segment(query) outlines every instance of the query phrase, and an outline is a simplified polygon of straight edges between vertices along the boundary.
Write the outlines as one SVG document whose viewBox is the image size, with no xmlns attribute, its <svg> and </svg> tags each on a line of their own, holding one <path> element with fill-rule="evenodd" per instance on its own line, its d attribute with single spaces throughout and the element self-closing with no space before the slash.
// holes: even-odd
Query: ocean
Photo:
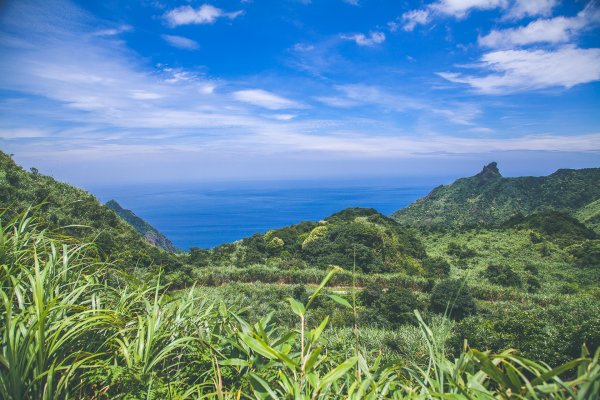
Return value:
<svg viewBox="0 0 600 400">
<path fill-rule="evenodd" d="M 414 184 L 402 186 L 397 184 L 361 185 L 328 185 L 317 183 L 291 187 L 285 184 L 257 184 L 246 183 L 237 185 L 172 185 L 168 186 L 144 185 L 87 188 L 103 202 L 113 199 L 148 222 L 164 234 L 179 248 L 187 251 L 190 247 L 211 248 L 221 244 L 235 241 L 251 235 L 308 220 L 317 221 L 347 207 L 371 207 L 386 215 L 406 206 L 429 193 L 435 184 Z"/>
</svg>

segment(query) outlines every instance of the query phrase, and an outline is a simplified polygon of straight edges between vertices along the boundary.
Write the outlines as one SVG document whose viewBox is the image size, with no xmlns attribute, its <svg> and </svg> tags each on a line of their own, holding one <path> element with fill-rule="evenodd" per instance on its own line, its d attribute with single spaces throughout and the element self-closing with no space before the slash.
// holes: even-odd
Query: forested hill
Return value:
<svg viewBox="0 0 600 400">
<path fill-rule="evenodd" d="M 105 204 L 105 205 L 112 210 L 131 226 L 149 243 L 165 250 L 174 253 L 178 251 L 171 241 L 159 231 L 143 219 L 138 216 L 132 211 L 124 208 L 115 200 L 111 200 Z"/>
<path fill-rule="evenodd" d="M 326 270 L 332 265 L 339 265 L 348 270 L 352 270 L 354 262 L 362 273 L 381 273 L 404 272 L 418 275 L 424 273 L 423 266 L 427 261 L 427 256 L 423 245 L 411 230 L 404 227 L 373 209 L 365 208 L 348 208 L 332 215 L 319 222 L 306 221 L 301 223 L 251 236 L 234 243 L 222 245 L 210 250 L 191 248 L 191 263 L 204 266 L 213 265 L 234 265 L 240 267 L 264 264 L 300 269 L 315 267 Z"/>
<path fill-rule="evenodd" d="M 14 217 L 32 207 L 35 207 L 31 212 L 44 227 L 60 234 L 78 239 L 85 243 L 94 242 L 101 258 L 110 259 L 117 268 L 128 271 L 138 268 L 152 270 L 161 267 L 168 271 L 177 269 L 182 265 L 176 256 L 151 245 L 143 240 L 139 233 L 122 219 L 118 217 L 114 211 L 103 205 L 90 193 L 41 174 L 34 167 L 30 173 L 17 165 L 8 154 L 0 151 L 0 220 L 4 226 Z"/>
<path fill-rule="evenodd" d="M 472 177 L 459 179 L 449 185 L 443 185 L 436 188 L 425 197 L 418 200 L 409 206 L 392 214 L 392 218 L 403 224 L 418 226 L 438 226 L 455 227 L 481 225 L 499 225 L 518 214 L 526 215 L 549 210 L 557 210 L 574 216 L 580 220 L 597 229 L 600 215 L 600 168 L 577 169 L 561 169 L 548 176 L 506 178 L 501 175 L 495 161 L 483 168 L 481 172 Z"/>
</svg>

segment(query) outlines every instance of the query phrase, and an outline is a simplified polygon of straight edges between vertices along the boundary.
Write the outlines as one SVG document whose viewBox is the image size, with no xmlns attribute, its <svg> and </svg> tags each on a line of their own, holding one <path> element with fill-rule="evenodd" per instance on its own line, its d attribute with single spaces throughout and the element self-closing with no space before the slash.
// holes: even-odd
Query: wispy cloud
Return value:
<svg viewBox="0 0 600 400">
<path fill-rule="evenodd" d="M 341 35 L 340 37 L 345 40 L 354 41 L 357 45 L 371 47 L 383 43 L 385 40 L 385 34 L 382 32 L 378 32 L 374 31 L 376 32 L 371 32 L 367 35 L 361 33 L 349 35 Z"/>
<path fill-rule="evenodd" d="M 559 1 L 557 0 L 516 0 L 506 15 L 506 18 L 518 19 L 526 17 L 545 16 L 549 16 L 554 8 L 558 5 Z"/>
<path fill-rule="evenodd" d="M 69 1 L 55 0 L 49 8 L 36 7 L 36 2 L 10 2 L 0 25 L 0 89 L 4 92 L 0 104 L 0 143 L 4 149 L 54 161 L 54 165 L 86 165 L 96 159 L 100 177 L 109 163 L 116 172 L 112 176 L 121 177 L 123 168 L 138 168 L 138 177 L 148 176 L 148 168 L 154 168 L 168 179 L 168 174 L 177 175 L 183 168 L 220 173 L 226 159 L 241 165 L 265 164 L 265 170 L 272 171 L 271 157 L 278 157 L 284 165 L 305 171 L 307 157 L 334 163 L 341 159 L 391 159 L 497 151 L 600 151 L 600 133 L 568 136 L 547 134 L 531 135 L 515 130 L 510 138 L 486 126 L 486 100 L 465 96 L 463 92 L 431 91 L 425 80 L 406 85 L 395 70 L 380 80 L 371 69 L 358 74 L 340 73 L 357 68 L 356 59 L 342 58 L 339 34 L 311 43 L 302 42 L 289 50 L 302 73 L 291 75 L 238 75 L 229 80 L 218 76 L 212 69 L 177 67 L 153 64 L 128 48 L 125 38 L 109 34 L 97 35 L 98 21 Z M 483 93 L 503 93 L 521 89 L 571 85 L 599 79 L 600 50 L 564 46 L 549 50 L 496 51 L 486 54 L 474 65 L 441 74 L 448 80 L 465 84 Z M 177 23 L 208 23 L 235 17 L 224 11 L 200 17 L 196 15 L 202 8 L 190 7 L 196 16 L 173 20 Z M 363 37 L 347 39 L 356 43 L 384 41 L 373 32 Z M 240 175 L 229 175 L 243 178 L 250 168 L 239 168 Z M 192 168 L 201 162 L 207 168 Z M 403 62 L 405 54 L 395 60 Z M 164 161 L 174 163 L 166 168 Z"/>
<path fill-rule="evenodd" d="M 129 32 L 133 30 L 133 27 L 129 25 L 121 25 L 117 27 L 99 30 L 93 33 L 94 35 L 99 36 L 115 36 L 125 32 Z"/>
<path fill-rule="evenodd" d="M 429 5 L 429 9 L 444 14 L 453 16 L 457 18 L 464 18 L 471 10 L 488 10 L 498 8 L 506 8 L 509 3 L 508 0 L 440 0 Z"/>
<path fill-rule="evenodd" d="M 571 46 L 565 46 L 555 50 L 504 50 L 491 52 L 483 55 L 476 67 L 483 71 L 484 75 L 472 75 L 449 72 L 438 73 L 444 78 L 453 82 L 466 84 L 484 94 L 500 94 L 556 87 L 570 88 L 576 85 L 600 80 L 600 49 L 582 49 Z"/>
<path fill-rule="evenodd" d="M 436 103 L 430 100 L 421 100 L 415 97 L 393 93 L 388 90 L 373 85 L 357 84 L 336 85 L 337 96 L 323 96 L 314 98 L 318 101 L 331 107 L 346 108 L 363 107 L 367 105 L 376 106 L 387 112 L 391 111 L 400 113 L 413 112 L 417 112 L 425 114 L 430 118 L 440 116 L 446 120 L 456 124 L 473 126 L 475 124 L 474 120 L 481 114 L 480 108 L 474 104 L 466 103 L 452 103 L 446 102 L 442 105 Z"/>
<path fill-rule="evenodd" d="M 466 18 L 471 12 L 481 10 L 491 10 L 498 9 L 502 10 L 504 19 L 520 19 L 526 17 L 545 16 L 549 16 L 558 3 L 558 0 L 439 0 L 429 3 L 425 8 L 411 10 L 402 14 L 401 19 L 404 31 L 412 31 L 418 25 L 425 25 L 431 23 L 437 17 L 453 17 L 459 19 Z M 397 26 L 397 22 L 391 22 L 392 26 Z"/>
<path fill-rule="evenodd" d="M 182 6 L 169 11 L 164 16 L 164 17 L 170 26 L 174 27 L 182 25 L 199 24 L 214 24 L 218 18 L 224 18 L 232 20 L 243 14 L 243 10 L 228 12 L 209 4 L 204 4 L 197 8 L 194 8 L 190 6 Z"/>
<path fill-rule="evenodd" d="M 402 26 L 405 31 L 411 31 L 419 24 L 423 25 L 428 23 L 430 19 L 430 12 L 427 10 L 412 10 L 403 14 L 401 19 L 403 24 Z"/>
<path fill-rule="evenodd" d="M 578 36 L 582 31 L 600 23 L 600 9 L 590 4 L 574 17 L 566 17 L 560 16 L 549 19 L 539 19 L 531 22 L 525 26 L 500 30 L 493 30 L 488 34 L 479 38 L 478 42 L 480 46 L 495 48 L 508 48 L 538 43 L 548 43 L 553 44 L 570 42 Z"/>
<path fill-rule="evenodd" d="M 304 106 L 297 102 L 261 89 L 248 89 L 246 90 L 240 90 L 232 93 L 233 98 L 239 101 L 265 108 L 273 110 L 303 108 Z"/>
<path fill-rule="evenodd" d="M 182 36 L 172 35 L 163 34 L 161 37 L 168 43 L 172 46 L 177 48 L 189 50 L 195 50 L 199 48 L 199 44 L 195 41 L 191 39 Z"/>
</svg>

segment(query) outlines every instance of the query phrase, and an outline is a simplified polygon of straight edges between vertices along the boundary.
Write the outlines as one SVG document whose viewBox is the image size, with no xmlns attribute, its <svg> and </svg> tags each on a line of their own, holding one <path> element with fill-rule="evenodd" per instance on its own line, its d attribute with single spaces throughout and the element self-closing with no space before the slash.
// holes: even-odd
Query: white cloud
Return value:
<svg viewBox="0 0 600 400">
<path fill-rule="evenodd" d="M 94 32 L 95 37 L 96 36 L 115 36 L 125 32 L 133 31 L 133 27 L 129 25 L 121 25 L 121 26 L 114 28 L 105 29 Z"/>
<path fill-rule="evenodd" d="M 516 0 L 512 7 L 509 10 L 506 16 L 508 18 L 518 19 L 530 16 L 530 17 L 537 16 L 547 16 L 551 15 L 552 11 L 558 4 L 558 0 Z"/>
<path fill-rule="evenodd" d="M 417 9 L 406 12 L 401 16 L 404 31 L 412 31 L 418 25 L 424 25 L 430 23 L 434 18 L 434 16 L 451 16 L 460 19 L 465 18 L 472 10 L 491 10 L 500 9 L 504 14 L 504 19 L 518 19 L 526 17 L 543 16 L 547 16 L 551 15 L 553 9 L 558 4 L 558 0 L 438 0 L 429 4 L 423 9 Z M 388 25 L 392 31 L 396 30 L 398 26 L 398 22 L 390 22 Z"/>
<path fill-rule="evenodd" d="M 596 48 L 588 49 L 583 49 L 572 46 L 565 46 L 556 50 L 506 50 L 496 51 L 484 54 L 477 66 L 489 73 L 481 76 L 467 75 L 449 72 L 439 73 L 443 78 L 453 82 L 468 84 L 479 92 L 490 94 L 500 94 L 520 91 L 559 87 L 570 88 L 576 85 L 600 80 L 600 49 Z"/>
<path fill-rule="evenodd" d="M 536 43 L 568 43 L 578 35 L 581 31 L 590 26 L 600 24 L 600 10 L 596 7 L 590 5 L 580 12 L 574 17 L 565 17 L 561 16 L 549 19 L 541 19 L 530 22 L 527 26 L 502 30 L 492 30 L 487 36 L 479 37 L 478 42 L 481 46 L 493 48 L 507 48 L 515 46 L 521 46 Z"/>
<path fill-rule="evenodd" d="M 199 48 L 199 44 L 195 41 L 191 39 L 181 36 L 164 34 L 164 35 L 160 36 L 168 43 L 172 46 L 182 49 L 190 50 L 194 50 Z"/>
<path fill-rule="evenodd" d="M 366 46 L 371 47 L 384 42 L 385 40 L 385 34 L 382 32 L 370 32 L 368 36 L 362 33 L 351 35 L 341 35 L 340 37 L 345 40 L 349 40 L 354 41 L 357 45 L 362 46 Z"/>
<path fill-rule="evenodd" d="M 402 15 L 403 27 L 404 31 L 410 31 L 414 30 L 415 26 L 418 24 L 427 24 L 430 19 L 430 12 L 427 10 L 413 10 L 408 12 L 407 12 Z"/>
<path fill-rule="evenodd" d="M 440 13 L 453 16 L 459 18 L 464 18 L 472 9 L 487 10 L 499 8 L 505 8 L 508 4 L 508 0 L 440 0 L 428 6 L 430 9 Z"/>
<path fill-rule="evenodd" d="M 174 27 L 182 25 L 199 24 L 213 24 L 217 19 L 222 18 L 234 19 L 243 14 L 243 11 L 228 12 L 208 4 L 204 4 L 195 9 L 190 6 L 182 6 L 174 9 L 167 12 L 164 16 L 170 26 Z"/>
<path fill-rule="evenodd" d="M 354 6 L 358 6 L 359 4 L 359 0 L 342 0 L 346 3 Z"/>
<path fill-rule="evenodd" d="M 302 108 L 303 106 L 296 102 L 272 93 L 261 89 L 250 89 L 246 90 L 241 90 L 233 93 L 233 98 L 239 101 L 247 103 L 269 109 L 274 110 L 298 108 Z"/>
</svg>

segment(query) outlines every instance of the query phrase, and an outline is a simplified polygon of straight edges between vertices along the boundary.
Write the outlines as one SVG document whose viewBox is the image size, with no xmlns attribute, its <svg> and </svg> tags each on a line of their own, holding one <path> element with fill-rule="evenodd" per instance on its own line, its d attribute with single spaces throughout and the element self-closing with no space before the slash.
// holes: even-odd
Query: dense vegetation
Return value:
<svg viewBox="0 0 600 400">
<path fill-rule="evenodd" d="M 145 242 L 138 232 L 116 215 L 114 211 L 104 206 L 92 195 L 80 189 L 57 181 L 50 177 L 40 174 L 34 167 L 30 173 L 16 165 L 9 155 L 0 151 L 0 210 L 4 210 L 3 220 L 6 221 L 33 206 L 38 207 L 42 224 L 54 232 L 79 239 L 86 242 L 90 241 L 94 242 L 102 259 L 109 260 L 122 270 L 130 272 L 137 270 L 153 274 L 160 268 L 170 271 L 181 270 L 183 266 L 181 261 L 175 256 L 159 249 Z"/>
<path fill-rule="evenodd" d="M 243 267 L 258 264 L 276 265 L 283 269 L 304 269 L 311 267 L 326 269 L 331 265 L 339 265 L 348 270 L 356 264 L 362 273 L 393 273 L 403 272 L 417 275 L 424 272 L 421 263 L 426 257 L 425 249 L 412 231 L 402 227 L 397 222 L 384 216 L 373 209 L 351 208 L 335 214 L 318 223 L 306 222 L 275 230 L 271 230 L 264 234 L 256 234 L 237 243 L 220 246 L 209 252 L 196 248 L 191 248 L 191 262 L 199 266 L 216 265 L 232 265 Z"/>
<path fill-rule="evenodd" d="M 122 208 L 118 202 L 114 200 L 110 200 L 105 205 L 113 211 L 130 225 L 149 243 L 157 247 L 170 252 L 176 252 L 178 251 L 171 241 L 155 228 L 141 218 L 136 215 L 133 211 Z"/>
<path fill-rule="evenodd" d="M 1 312 L 0 398 L 249 398 L 444 398 L 508 398 L 512 395 L 530 398 L 597 398 L 599 386 L 597 359 L 590 359 L 600 345 L 600 242 L 596 227 L 599 199 L 590 181 L 596 170 L 557 172 L 561 187 L 576 187 L 575 193 L 550 203 L 557 209 L 525 206 L 508 216 L 508 208 L 479 203 L 483 213 L 502 211 L 500 220 L 429 225 L 430 213 L 421 220 L 399 222 L 370 209 L 350 208 L 318 222 L 308 221 L 209 249 L 192 248 L 189 253 L 173 254 L 146 243 L 137 231 L 89 194 L 33 171 L 23 171 L 7 156 L 0 153 L 0 252 Z M 448 188 L 479 184 L 481 198 L 492 195 L 490 184 L 502 192 L 505 182 L 493 164 L 476 177 L 460 180 Z M 449 210 L 464 206 L 459 200 L 443 197 Z"/>
<path fill-rule="evenodd" d="M 430 328 L 416 311 L 414 318 L 419 327 L 398 331 L 413 337 L 414 355 L 384 363 L 380 356 L 368 356 L 369 348 L 363 345 L 361 334 L 370 334 L 357 326 L 350 337 L 342 332 L 328 337 L 329 316 L 315 318 L 312 313 L 335 269 L 331 271 L 317 289 L 286 298 L 294 317 L 293 329 L 274 323 L 272 312 L 251 324 L 240 314 L 243 310 L 209 302 L 197 297 L 194 291 L 173 299 L 157 281 L 147 285 L 122 274 L 99 261 L 93 247 L 69 238 L 58 237 L 42 229 L 27 215 L 22 215 L 5 225 L 0 232 L 0 283 L 1 287 L 0 328 L 0 397 L 9 400 L 75 398 L 103 399 L 268 398 L 432 399 L 513 398 L 596 399 L 600 390 L 600 350 L 592 357 L 584 346 L 580 357 L 554 369 L 507 351 L 497 354 L 470 349 L 459 350 L 452 359 L 446 349 L 448 321 L 442 319 Z M 328 295 L 341 308 L 356 312 L 356 308 L 344 297 Z"/>
<path fill-rule="evenodd" d="M 483 167 L 480 173 L 472 177 L 460 179 L 449 185 L 436 187 L 430 194 L 407 207 L 394 213 L 392 217 L 403 224 L 433 227 L 466 227 L 480 225 L 500 225 L 516 214 L 529 215 L 536 212 L 551 210 L 561 211 L 578 217 L 583 222 L 591 222 L 593 228 L 598 226 L 600 208 L 597 201 L 600 197 L 600 168 L 573 170 L 561 169 L 548 176 L 542 177 L 529 177 L 507 178 L 502 177 L 495 162 Z"/>
</svg>

